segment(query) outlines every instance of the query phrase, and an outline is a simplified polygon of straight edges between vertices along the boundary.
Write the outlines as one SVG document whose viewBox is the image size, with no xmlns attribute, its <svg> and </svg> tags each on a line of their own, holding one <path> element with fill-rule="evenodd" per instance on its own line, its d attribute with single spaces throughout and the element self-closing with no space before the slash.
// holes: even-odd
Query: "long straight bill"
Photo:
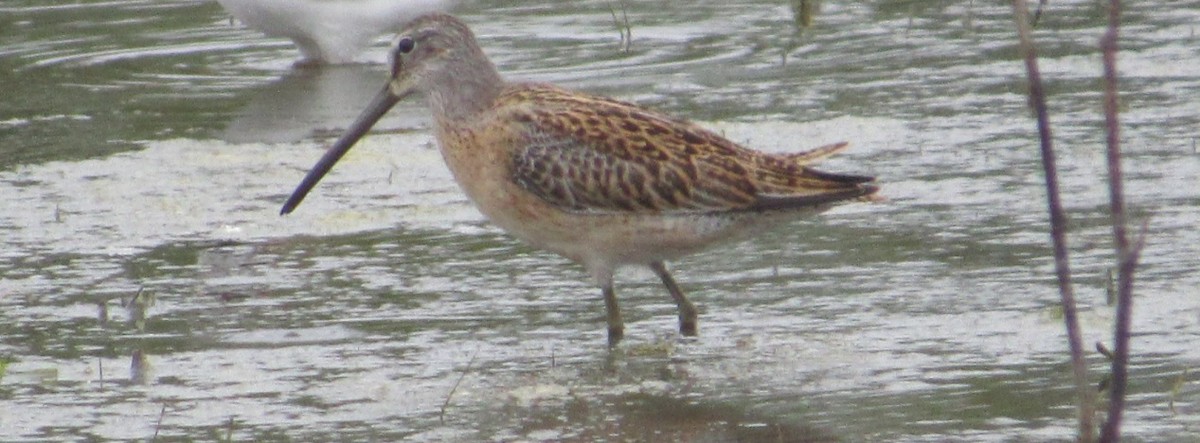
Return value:
<svg viewBox="0 0 1200 443">
<path fill-rule="evenodd" d="M 307 174 L 282 207 L 280 214 L 285 215 L 291 213 L 303 200 L 312 189 L 333 166 L 337 162 L 344 156 L 353 145 L 367 133 L 380 118 L 385 114 L 402 98 L 393 94 L 386 84 L 383 89 L 372 99 L 368 106 L 346 131 L 326 152 Z"/>
</svg>

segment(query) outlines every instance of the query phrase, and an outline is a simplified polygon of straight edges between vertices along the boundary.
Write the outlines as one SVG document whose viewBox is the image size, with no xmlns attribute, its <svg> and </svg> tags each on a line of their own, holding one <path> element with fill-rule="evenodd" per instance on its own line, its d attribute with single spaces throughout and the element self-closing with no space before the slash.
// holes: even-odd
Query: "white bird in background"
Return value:
<svg viewBox="0 0 1200 443">
<path fill-rule="evenodd" d="M 393 32 L 416 16 L 430 12 L 448 10 L 456 0 L 218 0 L 222 7 L 240 22 L 269 36 L 285 37 L 295 42 L 304 57 L 298 63 L 304 65 L 354 63 L 361 52 L 377 37 Z"/>
</svg>

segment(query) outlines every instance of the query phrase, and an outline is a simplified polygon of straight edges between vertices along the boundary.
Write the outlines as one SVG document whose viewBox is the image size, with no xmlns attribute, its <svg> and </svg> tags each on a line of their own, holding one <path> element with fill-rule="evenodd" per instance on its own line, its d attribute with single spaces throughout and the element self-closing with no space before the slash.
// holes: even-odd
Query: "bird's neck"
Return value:
<svg viewBox="0 0 1200 443">
<path fill-rule="evenodd" d="M 448 66 L 443 77 L 434 80 L 427 90 L 429 104 L 436 119 L 444 121 L 460 121 L 470 119 L 491 108 L 504 87 L 505 82 L 491 62 L 484 59 L 472 63 L 464 61 L 456 65 Z"/>
</svg>

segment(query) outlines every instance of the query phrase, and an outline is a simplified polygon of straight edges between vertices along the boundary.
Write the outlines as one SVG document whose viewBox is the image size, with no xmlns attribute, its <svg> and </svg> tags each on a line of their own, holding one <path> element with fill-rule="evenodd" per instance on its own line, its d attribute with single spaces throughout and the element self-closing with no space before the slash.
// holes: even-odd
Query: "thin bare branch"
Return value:
<svg viewBox="0 0 1200 443">
<path fill-rule="evenodd" d="M 1048 2 L 1048 0 L 1040 0 L 1037 7 L 1032 19 L 1032 26 L 1037 27 L 1040 22 L 1040 19 L 1043 13 L 1044 8 Z"/>
<path fill-rule="evenodd" d="M 625 0 L 620 0 L 619 3 L 621 9 L 623 21 L 617 17 L 616 10 L 611 3 L 609 6 L 610 12 L 615 26 L 619 33 L 620 39 L 620 47 L 623 52 L 629 52 L 632 42 L 632 32 L 627 11 L 628 7 Z"/>
<path fill-rule="evenodd" d="M 1110 393 L 1108 416 L 1101 433 L 1101 442 L 1116 442 L 1120 440 L 1120 429 L 1127 389 L 1129 354 L 1132 308 L 1132 289 L 1136 267 L 1144 242 L 1146 230 L 1144 226 L 1135 246 L 1131 246 L 1128 237 L 1121 162 L 1118 87 L 1118 77 L 1116 65 L 1121 7 L 1121 0 L 1110 0 L 1108 14 L 1108 30 L 1099 42 L 1102 50 L 1105 86 L 1104 102 L 1110 198 L 1110 207 L 1117 261 L 1117 289 L 1116 320 L 1114 328 L 1114 348 L 1112 366 L 1112 383 Z"/>
<path fill-rule="evenodd" d="M 163 419 L 165 415 L 166 404 L 164 403 L 160 411 L 160 415 L 157 421 L 154 432 L 153 437 L 150 439 L 151 443 L 156 442 L 160 432 L 162 424 Z"/>
<path fill-rule="evenodd" d="M 461 383 L 472 367 L 478 354 L 478 349 L 472 354 L 472 355 L 466 366 L 460 376 L 452 387 L 440 409 L 439 418 L 439 422 L 444 422 L 444 418 L 446 410 L 454 394 Z"/>
<path fill-rule="evenodd" d="M 1044 88 L 1041 79 L 1035 50 L 1028 21 L 1028 8 L 1025 0 L 1013 0 L 1013 6 L 1021 53 L 1024 59 L 1029 81 L 1031 103 L 1036 113 L 1046 185 L 1056 272 L 1079 405 L 1079 441 L 1093 441 L 1093 394 L 1087 382 L 1087 371 L 1072 285 L 1066 241 L 1066 220 L 1060 197 L 1056 165 Z"/>
</svg>

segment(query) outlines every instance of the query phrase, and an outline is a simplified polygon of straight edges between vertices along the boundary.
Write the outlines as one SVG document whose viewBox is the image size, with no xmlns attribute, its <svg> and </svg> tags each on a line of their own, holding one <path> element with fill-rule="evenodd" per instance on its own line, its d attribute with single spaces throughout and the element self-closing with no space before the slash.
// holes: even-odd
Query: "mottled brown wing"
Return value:
<svg viewBox="0 0 1200 443">
<path fill-rule="evenodd" d="M 705 184 L 699 179 L 698 168 L 615 155 L 601 146 L 597 147 L 594 140 L 579 140 L 569 136 L 539 134 L 531 139 L 525 148 L 513 156 L 513 175 L 516 182 L 552 205 L 568 210 L 590 212 L 703 212 L 722 211 L 748 207 L 755 201 L 751 189 L 729 189 Z"/>
<path fill-rule="evenodd" d="M 874 193 L 873 187 L 860 185 L 872 178 L 816 172 L 802 165 L 841 150 L 843 145 L 832 145 L 805 153 L 778 156 L 745 149 L 703 128 L 622 102 L 576 94 L 563 94 L 557 89 L 543 88 L 526 91 L 524 99 L 536 102 L 538 106 L 517 110 L 514 120 L 522 124 L 523 146 L 512 153 L 513 181 L 553 205 L 571 211 L 612 212 L 712 212 L 783 209 L 826 204 Z"/>
</svg>

